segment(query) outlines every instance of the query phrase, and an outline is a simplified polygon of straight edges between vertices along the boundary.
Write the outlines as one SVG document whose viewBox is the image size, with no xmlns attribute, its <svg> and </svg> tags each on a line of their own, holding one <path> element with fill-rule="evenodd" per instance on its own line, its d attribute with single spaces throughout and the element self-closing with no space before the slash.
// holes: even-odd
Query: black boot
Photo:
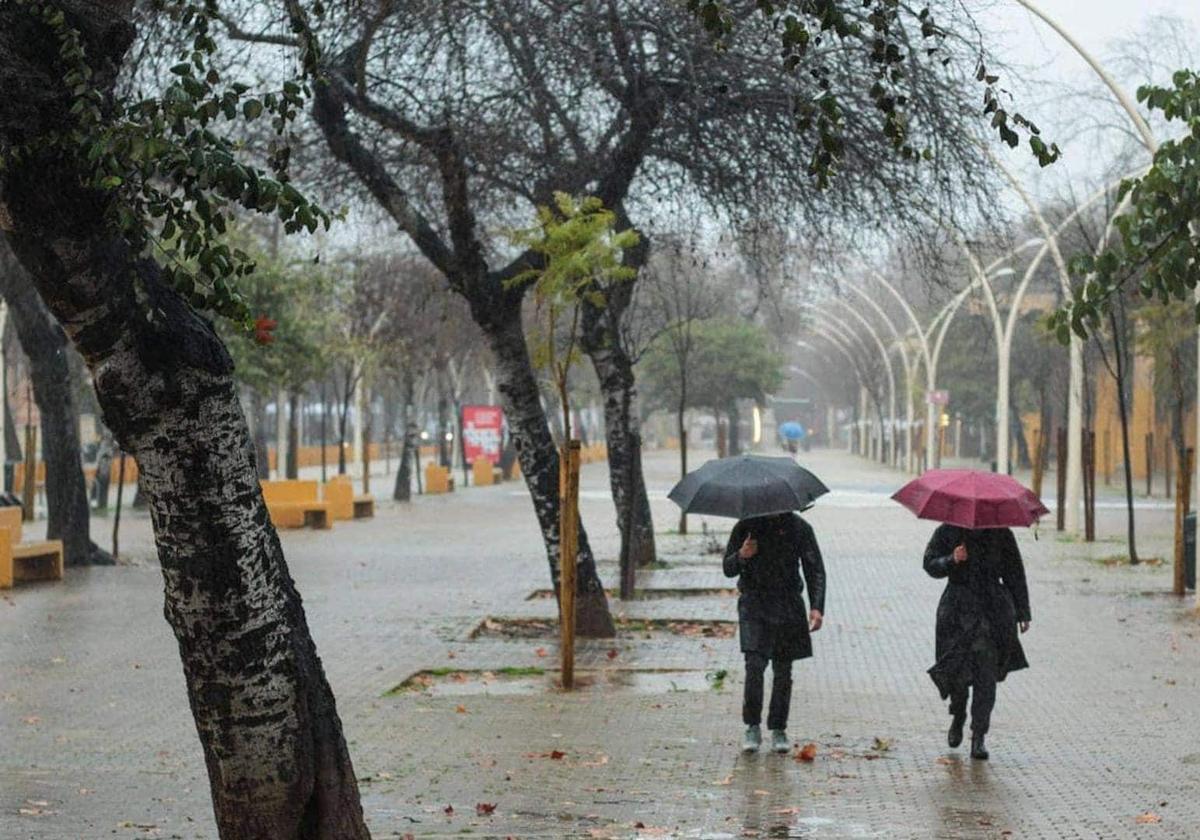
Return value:
<svg viewBox="0 0 1200 840">
<path fill-rule="evenodd" d="M 966 716 L 955 714 L 952 718 L 948 733 L 948 743 L 951 748 L 956 748 L 961 745 L 963 738 L 963 732 Z"/>
<path fill-rule="evenodd" d="M 986 760 L 990 757 L 985 745 L 985 735 L 982 733 L 978 733 L 973 730 L 972 733 L 971 750 L 970 754 L 973 759 L 982 760 Z"/>
</svg>

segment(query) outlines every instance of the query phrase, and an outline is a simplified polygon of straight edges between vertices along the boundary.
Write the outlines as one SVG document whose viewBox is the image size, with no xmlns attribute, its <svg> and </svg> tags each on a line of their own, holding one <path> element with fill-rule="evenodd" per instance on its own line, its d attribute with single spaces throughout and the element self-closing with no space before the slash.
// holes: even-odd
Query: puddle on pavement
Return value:
<svg viewBox="0 0 1200 840">
<path fill-rule="evenodd" d="M 654 619 L 645 619 L 617 616 L 614 620 L 619 634 L 624 636 L 637 635 L 648 638 L 656 634 L 664 634 L 702 639 L 730 639 L 736 634 L 737 622 L 728 620 Z M 557 639 L 560 633 L 559 625 L 556 619 L 493 616 L 485 618 L 469 634 L 469 639 L 490 638 L 523 639 Z"/>
<path fill-rule="evenodd" d="M 648 600 L 679 599 L 713 597 L 736 597 L 738 593 L 736 588 L 728 587 L 656 587 L 635 589 L 635 600 Z M 556 597 L 553 589 L 536 589 L 527 596 L 525 600 L 548 600 Z M 605 590 L 611 598 L 617 598 L 619 594 L 617 590 Z"/>
<path fill-rule="evenodd" d="M 387 692 L 387 696 L 416 693 L 429 697 L 494 696 L 529 696 L 558 691 L 558 670 L 524 669 L 509 669 L 494 671 L 420 671 Z M 605 669 L 576 671 L 576 690 L 647 694 L 659 694 L 721 690 L 726 677 L 719 671 L 713 672 L 678 670 L 626 669 Z"/>
</svg>

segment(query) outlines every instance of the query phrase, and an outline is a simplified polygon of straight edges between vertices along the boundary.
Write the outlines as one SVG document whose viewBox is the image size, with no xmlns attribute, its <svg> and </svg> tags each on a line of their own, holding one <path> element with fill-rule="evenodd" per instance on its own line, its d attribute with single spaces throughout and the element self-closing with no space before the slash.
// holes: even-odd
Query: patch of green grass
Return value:
<svg viewBox="0 0 1200 840">
<path fill-rule="evenodd" d="M 509 666 L 494 670 L 493 673 L 509 677 L 524 677 L 541 676 L 545 674 L 545 669 L 534 666 Z"/>
</svg>

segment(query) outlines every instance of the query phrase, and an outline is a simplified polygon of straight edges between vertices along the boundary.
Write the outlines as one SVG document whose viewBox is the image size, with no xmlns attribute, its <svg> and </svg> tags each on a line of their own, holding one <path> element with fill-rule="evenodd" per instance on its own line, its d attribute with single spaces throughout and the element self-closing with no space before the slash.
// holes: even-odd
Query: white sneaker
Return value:
<svg viewBox="0 0 1200 840">
<path fill-rule="evenodd" d="M 762 739 L 760 726 L 756 725 L 746 727 L 743 740 L 742 752 L 751 753 L 758 752 Z"/>
<path fill-rule="evenodd" d="M 788 753 L 790 750 L 789 740 L 785 730 L 770 730 L 771 740 L 771 750 L 776 753 Z"/>
</svg>

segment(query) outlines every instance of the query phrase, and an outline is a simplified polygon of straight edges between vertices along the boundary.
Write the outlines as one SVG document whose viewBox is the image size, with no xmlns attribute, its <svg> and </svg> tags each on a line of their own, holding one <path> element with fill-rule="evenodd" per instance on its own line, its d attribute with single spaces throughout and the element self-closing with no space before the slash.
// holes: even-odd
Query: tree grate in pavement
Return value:
<svg viewBox="0 0 1200 840">
<path fill-rule="evenodd" d="M 658 600 L 715 597 L 735 597 L 739 593 L 735 587 L 657 587 L 634 589 L 634 600 Z M 524 600 L 549 600 L 556 597 L 556 592 L 548 588 L 540 588 L 531 592 Z M 615 589 L 607 589 L 606 593 L 611 598 L 619 597 L 619 591 Z"/>
<path fill-rule="evenodd" d="M 737 627 L 736 621 L 704 619 L 639 618 L 616 616 L 614 620 L 619 638 L 623 636 L 638 636 L 648 639 L 660 634 L 700 639 L 728 639 L 735 635 Z M 524 617 L 503 617 L 489 616 L 477 624 L 469 634 L 468 639 L 494 638 L 517 639 L 557 639 L 560 634 L 559 622 L 554 618 Z"/>
<path fill-rule="evenodd" d="M 473 669 L 446 669 L 421 669 L 384 693 L 386 697 L 418 694 L 429 697 L 528 695 L 561 692 L 558 682 L 558 669 L 527 668 Z M 724 690 L 729 679 L 725 670 L 696 670 L 639 668 L 605 668 L 576 671 L 576 691 L 615 693 L 660 694 Z M 459 709 L 465 714 L 465 706 Z"/>
</svg>

